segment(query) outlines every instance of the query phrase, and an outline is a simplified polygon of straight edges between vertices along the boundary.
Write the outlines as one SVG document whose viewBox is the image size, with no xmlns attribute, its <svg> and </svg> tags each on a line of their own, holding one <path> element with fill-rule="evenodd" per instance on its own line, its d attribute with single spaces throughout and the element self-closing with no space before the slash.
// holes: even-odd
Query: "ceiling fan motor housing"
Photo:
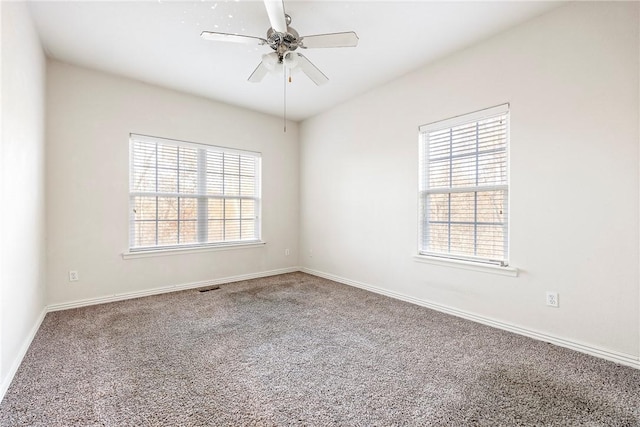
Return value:
<svg viewBox="0 0 640 427">
<path fill-rule="evenodd" d="M 267 35 L 267 41 L 270 47 L 276 51 L 280 62 L 282 62 L 285 55 L 288 52 L 296 50 L 299 46 L 299 35 L 297 31 L 291 27 L 288 27 L 286 33 L 281 33 L 274 30 L 273 28 L 269 28 Z"/>
</svg>

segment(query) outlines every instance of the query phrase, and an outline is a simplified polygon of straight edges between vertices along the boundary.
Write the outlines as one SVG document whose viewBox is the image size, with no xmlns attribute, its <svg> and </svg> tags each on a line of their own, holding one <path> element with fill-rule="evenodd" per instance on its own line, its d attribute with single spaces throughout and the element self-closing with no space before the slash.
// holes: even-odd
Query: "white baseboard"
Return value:
<svg viewBox="0 0 640 427">
<path fill-rule="evenodd" d="M 303 267 L 300 271 L 347 285 L 356 287 L 435 310 L 521 335 L 563 347 L 600 358 L 624 365 L 640 369 L 640 357 L 606 349 L 566 339 L 529 329 L 461 310 L 391 291 L 323 272 Z"/>
<path fill-rule="evenodd" d="M 6 376 L 0 385 L 0 401 L 1 403 L 13 379 L 21 364 L 23 359 L 27 352 L 32 342 L 42 323 L 47 312 L 47 308 L 44 308 L 28 334 L 21 347 L 18 354 L 10 368 Z"/>
<path fill-rule="evenodd" d="M 197 288 L 241 281 L 271 276 L 300 271 L 299 267 L 289 267 L 280 269 L 221 278 L 182 284 L 172 285 L 156 288 L 139 291 L 129 292 L 79 300 L 64 303 L 52 304 L 47 307 L 47 312 L 51 312 L 100 304 L 131 299 L 177 291 Z"/>
<path fill-rule="evenodd" d="M 23 359 L 43 321 L 46 313 L 56 311 L 93 305 L 130 299 L 176 291 L 247 280 L 300 271 L 347 285 L 356 287 L 404 301 L 477 322 L 538 340 L 547 342 L 624 365 L 640 369 L 640 358 L 636 356 L 609 350 L 561 338 L 474 314 L 469 312 L 434 303 L 330 274 L 306 268 L 291 267 L 280 269 L 203 281 L 168 286 L 141 291 L 130 292 L 49 305 L 41 313 L 23 344 L 7 375 L 0 385 L 0 401 L 1 403 Z"/>
</svg>

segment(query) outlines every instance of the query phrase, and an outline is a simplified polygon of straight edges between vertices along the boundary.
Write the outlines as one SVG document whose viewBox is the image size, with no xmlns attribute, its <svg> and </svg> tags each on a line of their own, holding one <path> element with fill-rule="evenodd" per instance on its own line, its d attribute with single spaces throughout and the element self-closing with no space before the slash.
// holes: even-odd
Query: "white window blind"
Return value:
<svg viewBox="0 0 640 427">
<path fill-rule="evenodd" d="M 130 251 L 150 249 L 226 244 L 230 243 L 258 241 L 260 237 L 260 177 L 261 155 L 257 153 L 141 135 L 130 134 Z"/>
<path fill-rule="evenodd" d="M 509 119 L 508 104 L 426 125 L 420 127 L 420 222 L 419 253 L 425 255 L 508 265 L 508 161 Z"/>
</svg>

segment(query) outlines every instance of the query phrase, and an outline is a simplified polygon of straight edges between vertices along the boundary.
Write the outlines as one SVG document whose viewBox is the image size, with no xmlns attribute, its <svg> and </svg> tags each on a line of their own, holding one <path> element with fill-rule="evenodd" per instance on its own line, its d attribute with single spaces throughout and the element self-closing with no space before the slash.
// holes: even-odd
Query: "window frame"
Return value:
<svg viewBox="0 0 640 427">
<path fill-rule="evenodd" d="M 476 265 L 497 268 L 509 269 L 510 203 L 510 163 L 509 159 L 510 139 L 510 104 L 503 104 L 419 126 L 418 132 L 419 154 L 418 177 L 418 230 L 417 259 L 433 259 L 436 264 L 447 263 Z M 489 257 L 466 255 L 456 253 L 446 252 L 432 251 L 428 246 L 429 234 L 429 207 L 425 199 L 430 194 L 477 193 L 482 191 L 504 191 L 504 207 L 506 211 L 503 223 L 503 239 L 504 255 L 503 259 L 495 259 Z M 505 131 L 504 164 L 506 177 L 503 184 L 489 185 L 452 186 L 451 181 L 447 187 L 429 187 L 429 179 L 428 134 L 478 122 L 505 115 L 506 120 Z M 477 252 L 477 226 L 482 223 L 477 218 L 477 210 L 474 210 L 474 252 Z M 476 136 L 476 147 L 479 142 Z M 476 184 L 478 175 L 476 168 Z M 448 211 L 449 219 L 452 211 Z M 449 157 L 454 158 L 450 152 Z M 447 222 L 451 224 L 451 219 Z"/>
<path fill-rule="evenodd" d="M 129 220 L 128 255 L 159 254 L 176 252 L 208 250 L 260 245 L 265 243 L 261 240 L 262 230 L 262 154 L 258 152 L 160 137 L 129 133 L 129 190 L 128 194 Z M 176 192 L 159 192 L 156 183 L 156 191 L 134 191 L 134 166 L 135 152 L 134 147 L 136 142 L 155 144 L 171 147 L 183 147 L 197 150 L 197 164 L 195 172 L 197 176 L 197 188 L 194 193 L 182 192 L 176 186 Z M 164 197 L 182 199 L 188 198 L 197 200 L 196 229 L 197 242 L 169 244 L 158 244 L 157 228 L 156 233 L 156 245 L 135 246 L 136 235 L 135 228 L 136 217 L 135 202 L 136 197 L 155 197 L 157 207 L 158 199 Z M 240 195 L 240 189 L 238 195 L 214 194 L 208 194 L 206 189 L 207 157 L 210 153 L 217 155 L 236 155 L 254 158 L 254 183 L 255 188 L 253 196 Z M 211 220 L 207 207 L 202 208 L 201 200 L 234 200 L 254 200 L 254 236 L 249 239 L 242 239 L 242 233 L 239 239 L 208 241 L 208 224 L 202 225 L 203 220 L 206 224 Z M 155 222 L 160 222 L 156 208 Z M 179 212 L 175 222 L 181 221 Z M 178 163 L 176 173 L 180 173 L 180 167 Z M 244 220 L 240 212 L 239 222 Z M 223 176 L 234 175 L 222 172 Z M 223 215 L 222 221 L 228 221 Z M 158 165 L 154 168 L 157 174 Z M 238 171 L 238 180 L 241 175 Z M 178 177 L 175 182 L 180 182 Z M 202 240 L 206 234 L 206 240 Z"/>
</svg>

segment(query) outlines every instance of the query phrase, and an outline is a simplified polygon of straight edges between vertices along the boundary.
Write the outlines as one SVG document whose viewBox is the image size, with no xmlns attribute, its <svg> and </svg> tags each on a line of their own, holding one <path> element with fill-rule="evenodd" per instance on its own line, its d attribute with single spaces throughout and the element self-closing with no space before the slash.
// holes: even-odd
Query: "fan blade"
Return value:
<svg viewBox="0 0 640 427">
<path fill-rule="evenodd" d="M 215 32 L 204 31 L 200 34 L 203 39 L 213 41 L 230 42 L 246 44 L 255 44 L 262 45 L 268 43 L 265 39 L 258 37 L 241 35 Z"/>
<path fill-rule="evenodd" d="M 271 53 L 267 54 L 263 54 L 261 63 L 255 69 L 248 79 L 251 82 L 260 82 L 265 76 L 269 72 L 274 71 L 280 68 L 282 64 L 279 62 L 279 58 L 276 52 Z"/>
<path fill-rule="evenodd" d="M 256 83 L 261 82 L 264 77 L 265 77 L 269 70 L 268 69 L 264 62 L 264 61 L 260 62 L 260 63 L 249 77 L 248 80 L 249 82 Z"/>
<path fill-rule="evenodd" d="M 283 33 L 287 33 L 287 26 L 284 8 L 283 0 L 264 0 L 265 7 L 268 15 L 271 26 L 276 32 Z"/>
<path fill-rule="evenodd" d="M 317 85 L 321 85 L 326 83 L 329 81 L 328 77 L 321 72 L 316 66 L 309 61 L 306 57 L 301 54 L 297 53 L 298 59 L 298 67 Z"/>
<path fill-rule="evenodd" d="M 299 42 L 299 46 L 303 48 L 324 48 L 347 47 L 356 47 L 359 39 L 355 32 L 351 31 L 352 32 L 345 32 L 325 34 L 306 36 L 302 37 L 301 41 Z"/>
</svg>

